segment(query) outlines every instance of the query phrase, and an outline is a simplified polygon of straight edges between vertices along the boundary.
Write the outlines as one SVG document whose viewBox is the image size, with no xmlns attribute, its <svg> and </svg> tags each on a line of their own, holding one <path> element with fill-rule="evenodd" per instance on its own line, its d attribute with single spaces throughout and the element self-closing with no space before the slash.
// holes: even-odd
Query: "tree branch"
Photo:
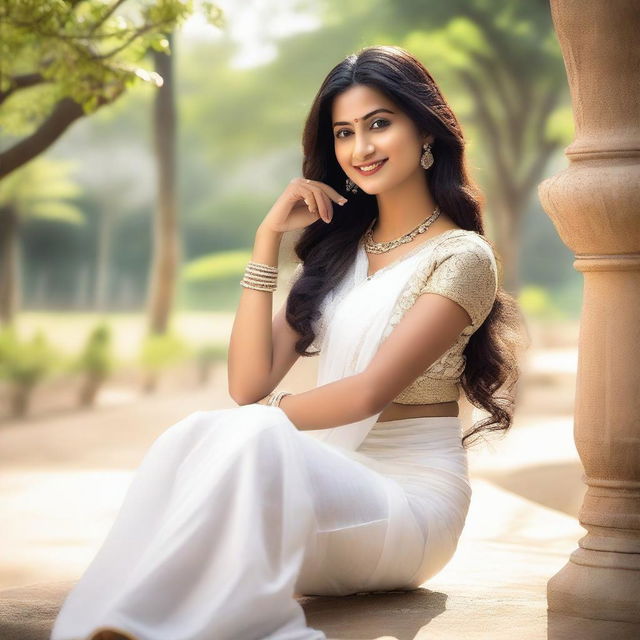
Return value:
<svg viewBox="0 0 640 640">
<path fill-rule="evenodd" d="M 101 26 L 102 26 L 107 19 L 118 9 L 120 5 L 127 1 L 125 0 L 117 0 L 105 13 L 90 29 L 88 33 L 89 36 L 93 36 L 94 32 Z"/>
<path fill-rule="evenodd" d="M 557 142 L 547 140 L 540 145 L 534 161 L 528 171 L 519 188 L 519 192 L 526 195 L 536 186 L 542 177 L 542 173 L 551 155 L 559 146 Z"/>
<path fill-rule="evenodd" d="M 120 45 L 106 53 L 97 55 L 92 55 L 92 58 L 96 60 L 102 60 L 111 57 L 127 47 L 136 39 L 148 31 L 159 27 L 166 24 L 173 24 L 173 20 L 168 19 L 155 23 L 147 23 L 135 31 L 130 38 Z"/>
<path fill-rule="evenodd" d="M 504 74 L 509 78 L 509 70 L 502 67 L 500 57 L 497 53 L 493 59 L 486 55 L 471 49 L 466 49 L 467 53 L 476 65 L 484 72 L 484 76 L 493 87 L 496 92 L 508 126 L 505 129 L 511 158 L 515 161 L 520 157 L 520 151 L 522 147 L 522 135 L 523 129 L 520 124 L 524 115 L 519 103 L 507 85 Z"/>
<path fill-rule="evenodd" d="M 82 106 L 69 97 L 65 97 L 58 102 L 49 116 L 34 133 L 18 142 L 12 147 L 0 153 L 0 180 L 28 162 L 46 149 L 57 140 L 72 123 L 85 115 Z M 96 109 L 112 102 L 124 91 L 124 86 L 111 100 L 101 97 L 98 101 Z"/>
<path fill-rule="evenodd" d="M 0 91 L 0 105 L 11 95 L 18 90 L 30 87 L 46 82 L 51 82 L 46 79 L 39 73 L 29 73 L 11 77 L 12 86 L 5 91 Z"/>
<path fill-rule="evenodd" d="M 544 142 L 544 132 L 543 127 L 549 116 L 555 107 L 560 97 L 563 93 L 560 83 L 553 83 L 546 92 L 541 102 L 541 107 L 537 110 L 533 124 L 534 126 L 534 130 L 538 132 L 537 141 Z"/>
<path fill-rule="evenodd" d="M 473 21 L 482 29 L 487 40 L 497 52 L 499 57 L 503 64 L 511 70 L 511 77 L 518 75 L 518 69 L 513 63 L 513 52 L 505 42 L 503 35 L 490 20 L 489 16 L 469 4 L 465 4 L 461 9 L 461 12 Z"/>
<path fill-rule="evenodd" d="M 525 193 L 534 188 L 539 181 L 543 170 L 551 154 L 556 150 L 559 145 L 557 142 L 545 140 L 543 126 L 552 111 L 555 107 L 560 95 L 559 87 L 553 85 L 542 99 L 540 108 L 537 111 L 534 122 L 537 133 L 536 140 L 539 151 L 534 161 L 526 173 L 521 183 L 520 190 Z"/>
<path fill-rule="evenodd" d="M 491 112 L 484 96 L 482 88 L 473 74 L 467 70 L 459 70 L 458 72 L 463 82 L 467 85 L 473 96 L 477 111 L 479 123 L 486 133 L 486 139 L 490 147 L 490 151 L 487 155 L 492 159 L 496 166 L 496 172 L 507 189 L 511 191 L 511 182 L 509 179 L 512 170 L 505 159 L 502 141 L 503 135 Z"/>
</svg>

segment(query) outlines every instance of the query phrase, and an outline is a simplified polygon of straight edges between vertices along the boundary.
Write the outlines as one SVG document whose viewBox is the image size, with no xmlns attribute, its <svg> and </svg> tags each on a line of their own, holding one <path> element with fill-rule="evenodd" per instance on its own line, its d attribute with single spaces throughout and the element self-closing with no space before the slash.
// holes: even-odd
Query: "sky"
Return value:
<svg viewBox="0 0 640 640">
<path fill-rule="evenodd" d="M 223 10 L 226 22 L 226 35 L 239 47 L 231 63 L 233 68 L 247 68 L 269 63 L 277 56 L 276 40 L 297 33 L 318 29 L 321 23 L 318 10 L 321 2 L 303 3 L 306 7 L 300 8 L 300 0 L 214 0 L 215 4 Z M 218 28 L 209 25 L 197 10 L 193 16 L 186 21 L 182 29 L 183 40 L 213 40 L 226 37 Z M 199 1 L 194 5 L 199 7 Z"/>
</svg>

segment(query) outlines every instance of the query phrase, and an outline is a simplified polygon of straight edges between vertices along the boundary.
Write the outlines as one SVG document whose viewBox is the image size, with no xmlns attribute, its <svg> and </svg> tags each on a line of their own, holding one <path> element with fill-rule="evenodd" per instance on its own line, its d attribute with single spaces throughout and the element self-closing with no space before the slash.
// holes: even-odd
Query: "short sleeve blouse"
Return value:
<svg viewBox="0 0 640 640">
<path fill-rule="evenodd" d="M 497 284 L 497 272 L 494 255 L 489 245 L 483 240 L 473 240 L 467 236 L 462 244 L 459 237 L 446 238 L 437 248 L 432 270 L 425 277 L 419 289 L 419 294 L 434 293 L 447 297 L 457 303 L 465 309 L 471 318 L 473 331 L 479 327 L 491 311 L 495 299 Z"/>
</svg>

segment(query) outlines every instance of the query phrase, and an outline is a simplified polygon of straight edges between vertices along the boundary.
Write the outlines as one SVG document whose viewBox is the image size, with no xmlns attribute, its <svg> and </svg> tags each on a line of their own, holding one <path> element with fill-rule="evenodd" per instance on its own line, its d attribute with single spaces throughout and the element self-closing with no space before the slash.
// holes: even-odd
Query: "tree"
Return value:
<svg viewBox="0 0 640 640">
<path fill-rule="evenodd" d="M 0 7 L 1 38 L 0 43 L 0 125 L 13 137 L 8 146 L 0 151 L 0 186 L 6 177 L 42 153 L 62 135 L 73 122 L 116 100 L 138 79 L 159 87 L 163 85 L 162 75 L 136 66 L 148 50 L 167 53 L 171 44 L 164 34 L 178 25 L 192 12 L 192 0 L 159 0 L 155 2 L 127 4 L 126 0 L 100 1 L 65 0 L 5 0 Z M 3 318 L 10 318 L 15 310 L 17 288 L 14 282 L 16 257 L 13 248 L 0 273 Z M 10 205 L 0 210 L 0 226 L 8 248 L 16 246 L 17 215 Z M 201 7 L 211 24 L 221 25 L 221 11 L 209 2 L 202 2 Z"/>
<path fill-rule="evenodd" d="M 154 248 L 148 299 L 149 329 L 151 334 L 163 334 L 167 331 L 170 313 L 174 297 L 179 255 L 178 212 L 176 193 L 176 118 L 173 57 L 173 34 L 168 34 L 167 39 L 172 50 L 170 55 L 160 51 L 153 52 L 155 67 L 164 80 L 163 86 L 156 92 L 154 108 L 154 128 L 155 150 L 157 161 L 157 191 L 156 214 L 154 220 Z"/>
<path fill-rule="evenodd" d="M 496 244 L 505 264 L 505 288 L 516 295 L 519 289 L 519 255 L 523 217 L 528 203 L 552 156 L 570 141 L 572 129 L 571 111 L 562 60 L 546 1 L 530 3 L 452 0 L 445 5 L 438 5 L 428 18 L 435 22 L 437 29 L 409 33 L 403 43 L 423 60 L 434 74 L 449 75 L 457 96 L 468 96 L 468 119 L 479 142 L 474 158 L 484 169 L 479 178 L 486 192 Z"/>
<path fill-rule="evenodd" d="M 11 325 L 20 303 L 20 257 L 19 228 L 23 220 L 30 218 L 48 219 L 75 225 L 84 223 L 84 215 L 70 200 L 79 195 L 79 188 L 69 177 L 72 163 L 53 162 L 42 157 L 13 173 L 3 180 L 0 192 L 0 323 Z"/>
<path fill-rule="evenodd" d="M 97 0 L 5 0 L 0 6 L 2 33 L 0 40 L 0 57 L 3 62 L 0 72 L 0 124 L 7 133 L 16 137 L 8 147 L 0 152 L 0 180 L 46 150 L 75 121 L 116 100 L 135 82 L 140 80 L 162 86 L 160 74 L 140 68 L 137 63 L 149 49 L 167 52 L 169 44 L 164 34 L 178 25 L 192 12 L 192 0 L 159 0 L 142 4 L 118 0 L 108 2 Z M 221 12 L 208 1 L 201 4 L 210 23 L 221 24 Z"/>
</svg>

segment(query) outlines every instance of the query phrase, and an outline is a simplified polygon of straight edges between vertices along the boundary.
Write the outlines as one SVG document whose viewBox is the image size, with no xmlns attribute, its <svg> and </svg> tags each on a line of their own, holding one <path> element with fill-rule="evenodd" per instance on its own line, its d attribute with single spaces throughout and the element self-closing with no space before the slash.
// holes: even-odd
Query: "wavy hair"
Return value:
<svg viewBox="0 0 640 640">
<path fill-rule="evenodd" d="M 334 97 L 355 85 L 365 85 L 379 90 L 397 105 L 415 124 L 419 131 L 434 134 L 432 149 L 436 161 L 425 175 L 433 200 L 459 227 L 485 235 L 481 212 L 482 194 L 468 177 L 465 165 L 464 140 L 460 125 L 432 77 L 419 60 L 402 48 L 389 46 L 371 46 L 349 55 L 329 72 L 313 101 L 303 131 L 303 176 L 329 185 L 338 191 L 344 190 L 346 176 L 335 157 L 331 115 Z M 303 264 L 302 274 L 293 284 L 286 301 L 286 320 L 301 335 L 294 347 L 300 356 L 315 356 L 319 351 L 306 351 L 315 339 L 313 324 L 319 317 L 321 300 L 342 280 L 355 257 L 359 241 L 369 225 L 378 214 L 376 197 L 359 189 L 327 224 L 320 219 L 305 228 L 294 245 L 294 251 Z M 521 341 L 522 316 L 515 299 L 498 286 L 497 296 L 491 311 L 483 323 L 471 336 L 465 348 L 466 365 L 460 381 L 466 395 L 471 404 L 488 412 L 488 417 L 474 424 L 461 440 L 464 447 L 467 438 L 480 436 L 483 431 L 506 431 L 511 425 L 515 403 L 514 390 L 520 374 L 517 349 Z M 499 390 L 506 391 L 506 395 L 496 395 Z"/>
</svg>

